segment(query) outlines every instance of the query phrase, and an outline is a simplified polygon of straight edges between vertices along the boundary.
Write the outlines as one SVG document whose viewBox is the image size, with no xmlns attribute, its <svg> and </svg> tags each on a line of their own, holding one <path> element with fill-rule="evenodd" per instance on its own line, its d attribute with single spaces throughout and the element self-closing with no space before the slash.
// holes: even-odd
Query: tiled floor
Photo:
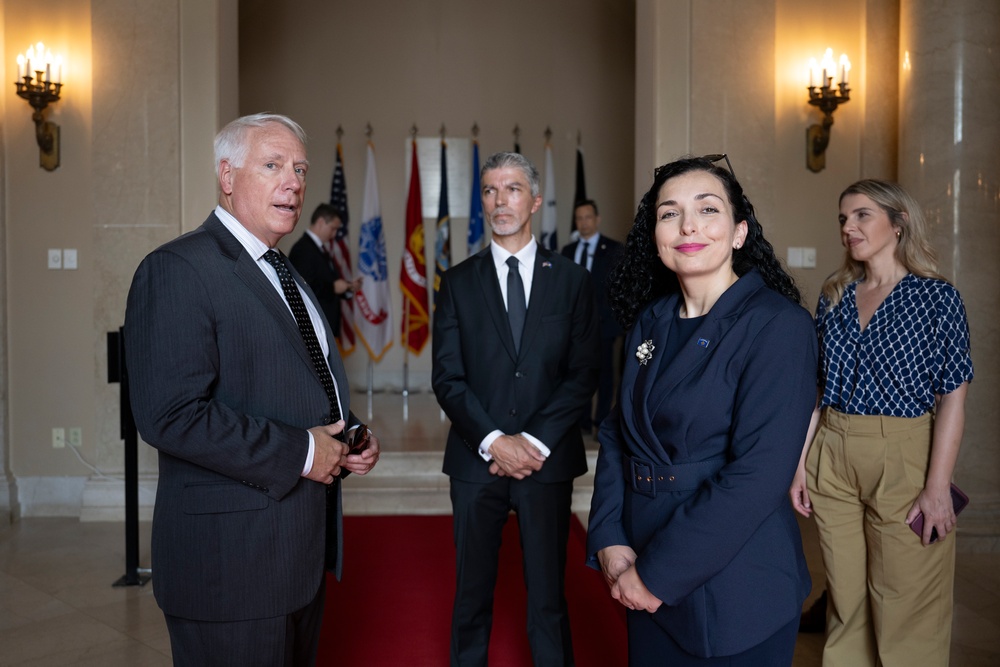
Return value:
<svg viewBox="0 0 1000 667">
<path fill-rule="evenodd" d="M 154 666 L 170 664 L 169 642 L 162 616 L 153 599 L 151 586 L 113 589 L 112 583 L 124 573 L 124 532 L 121 523 L 82 523 L 74 519 L 53 519 L 25 519 L 11 526 L 0 525 L 0 665 L 92 665 L 96 667 Z M 958 554 L 955 618 L 951 666 L 956 667 L 994 667 L 1000 663 L 1000 554 Z M 397 451 L 432 451 L 441 447 L 447 427 L 432 396 L 417 393 L 409 398 L 407 419 L 403 419 L 403 400 L 397 396 L 375 395 L 376 417 L 370 420 L 374 430 L 382 436 L 386 457 Z M 817 635 L 800 635 L 794 663 L 797 667 L 819 666 L 823 638 Z M 823 582 L 813 522 L 802 522 L 806 552 L 816 582 Z M 148 564 L 149 524 L 141 525 L 142 564 Z M 366 412 L 364 395 L 354 398 L 358 415 Z"/>
</svg>

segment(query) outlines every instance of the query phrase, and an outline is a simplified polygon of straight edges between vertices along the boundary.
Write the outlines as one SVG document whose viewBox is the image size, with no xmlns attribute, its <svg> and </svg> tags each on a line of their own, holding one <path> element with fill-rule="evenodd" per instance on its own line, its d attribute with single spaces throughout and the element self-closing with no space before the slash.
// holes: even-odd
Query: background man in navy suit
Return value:
<svg viewBox="0 0 1000 667">
<path fill-rule="evenodd" d="M 531 233 L 531 216 L 540 206 L 538 170 L 524 157 L 515 153 L 498 153 L 485 160 L 481 176 L 483 211 L 492 231 L 491 245 L 445 273 L 435 313 L 433 344 L 433 386 L 439 403 L 452 422 L 445 451 L 444 472 L 450 476 L 457 554 L 457 586 L 452 620 L 451 665 L 486 665 L 501 532 L 511 510 L 518 514 L 528 599 L 528 634 L 535 665 L 572 665 L 573 658 L 564 583 L 573 478 L 586 472 L 587 465 L 578 420 L 596 385 L 598 328 L 591 285 L 585 269 L 537 245 Z M 527 307 L 521 336 L 514 338 L 510 317 L 524 310 L 511 295 L 522 291 Z"/>
<path fill-rule="evenodd" d="M 333 206 L 324 203 L 317 206 L 312 215 L 310 226 L 292 247 L 288 257 L 312 291 L 328 322 L 334 336 L 339 339 L 341 330 L 341 299 L 353 298 L 353 293 L 360 288 L 361 277 L 349 282 L 342 277 L 327 251 L 328 245 L 342 225 L 342 220 L 338 212 Z"/>
<path fill-rule="evenodd" d="M 341 550 L 340 475 L 343 469 L 364 475 L 378 461 L 379 443 L 374 437 L 365 453 L 349 455 L 341 437 L 360 422 L 350 411 L 347 378 L 331 334 L 311 292 L 293 270 L 287 297 L 271 259 L 280 265 L 285 259 L 268 252 L 295 227 L 303 203 L 308 165 L 301 127 L 284 116 L 261 114 L 233 120 L 214 141 L 220 203 L 201 227 L 151 252 L 138 267 L 129 293 L 124 329 L 133 409 L 139 433 L 159 451 L 159 476 L 152 531 L 153 592 L 166 618 L 175 665 L 311 665 L 315 662 L 324 600 L 324 564 L 339 575 Z M 313 360 L 304 339 L 307 323 L 322 354 Z M 302 329 L 293 316 L 293 307 L 307 311 Z"/>
<path fill-rule="evenodd" d="M 586 431 L 596 430 L 610 411 L 615 386 L 614 355 L 616 344 L 623 335 L 623 330 L 617 321 L 611 308 L 607 286 L 608 277 L 623 248 L 621 243 L 599 233 L 600 218 L 596 202 L 588 199 L 576 203 L 574 209 L 574 220 L 580 238 L 562 248 L 562 255 L 587 268 L 590 273 L 595 296 L 600 326 L 600 368 L 596 404 L 591 415 L 589 404 L 581 422 L 581 427 Z"/>
</svg>

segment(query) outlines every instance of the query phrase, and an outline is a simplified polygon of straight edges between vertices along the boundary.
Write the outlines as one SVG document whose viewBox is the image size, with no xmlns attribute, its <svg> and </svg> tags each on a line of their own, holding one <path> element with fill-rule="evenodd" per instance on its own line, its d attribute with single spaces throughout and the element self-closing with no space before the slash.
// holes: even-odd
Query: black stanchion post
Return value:
<svg viewBox="0 0 1000 667">
<path fill-rule="evenodd" d="M 108 383 L 118 382 L 120 386 L 120 412 L 121 436 L 124 441 L 125 495 L 125 535 L 126 573 L 114 582 L 113 586 L 141 586 L 151 579 L 149 575 L 141 574 L 139 570 L 139 520 L 138 497 L 138 434 L 130 404 L 128 376 L 124 353 L 124 342 L 123 327 L 117 331 L 108 333 L 107 346 L 108 350 Z"/>
</svg>

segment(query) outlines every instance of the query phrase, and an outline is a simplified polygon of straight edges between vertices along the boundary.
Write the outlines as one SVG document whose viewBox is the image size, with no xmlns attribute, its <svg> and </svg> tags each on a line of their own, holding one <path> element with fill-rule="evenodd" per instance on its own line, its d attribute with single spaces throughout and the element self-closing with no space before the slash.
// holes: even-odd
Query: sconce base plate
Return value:
<svg viewBox="0 0 1000 667">
<path fill-rule="evenodd" d="M 807 168 L 816 174 L 825 168 L 825 147 L 829 140 L 829 131 L 819 124 L 815 124 L 808 127 L 806 131 L 806 147 L 807 153 L 806 158 Z M 816 151 L 819 146 L 823 147 L 823 151 Z"/>
<path fill-rule="evenodd" d="M 46 141 L 51 137 L 51 149 L 47 151 L 40 147 L 40 166 L 48 171 L 53 171 L 60 166 L 60 128 L 56 123 L 45 121 L 43 124 L 42 131 L 46 137 Z"/>
</svg>

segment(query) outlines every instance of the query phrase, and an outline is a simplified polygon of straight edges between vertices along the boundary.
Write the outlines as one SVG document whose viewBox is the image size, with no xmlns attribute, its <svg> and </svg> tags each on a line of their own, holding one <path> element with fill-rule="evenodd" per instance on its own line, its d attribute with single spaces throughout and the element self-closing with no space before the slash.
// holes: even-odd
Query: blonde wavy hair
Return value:
<svg viewBox="0 0 1000 667">
<path fill-rule="evenodd" d="M 937 258 L 927 236 L 927 224 L 920 207 L 916 200 L 899 185 L 892 182 L 874 179 L 864 179 L 852 184 L 840 194 L 840 203 L 847 195 L 858 194 L 866 196 L 888 215 L 891 224 L 899 235 L 894 257 L 910 272 L 916 276 L 946 280 L 937 271 Z M 838 305 L 847 284 L 866 278 L 864 263 L 852 259 L 849 252 L 845 252 L 843 264 L 823 283 L 822 292 L 832 306 Z"/>
</svg>

